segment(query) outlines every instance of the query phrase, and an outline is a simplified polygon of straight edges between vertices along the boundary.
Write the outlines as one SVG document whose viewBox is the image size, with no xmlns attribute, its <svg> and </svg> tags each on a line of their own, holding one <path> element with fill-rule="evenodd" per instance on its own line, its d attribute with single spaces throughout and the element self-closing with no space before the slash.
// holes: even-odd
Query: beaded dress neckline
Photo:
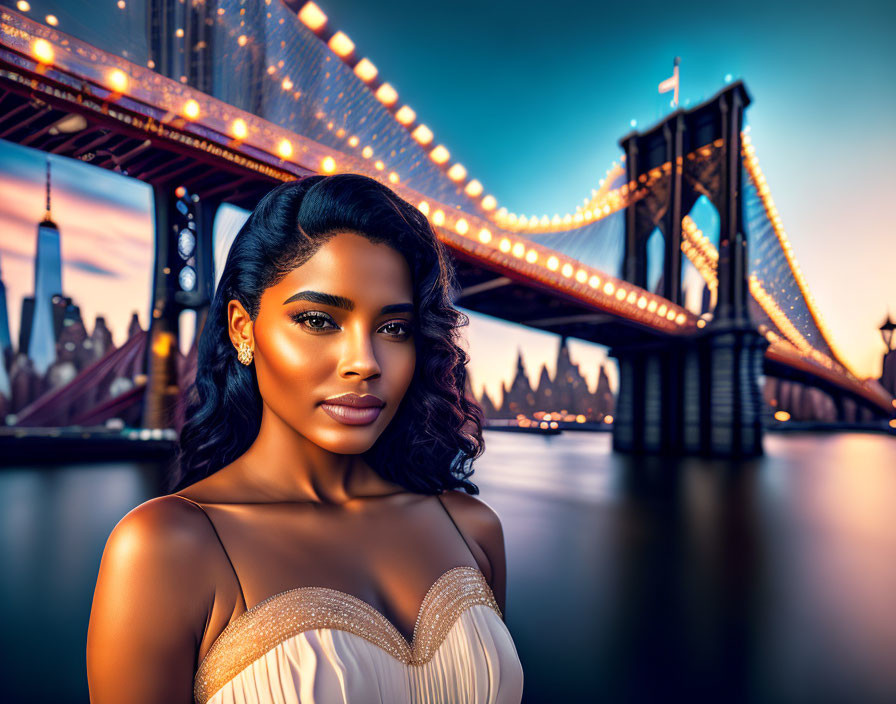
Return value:
<svg viewBox="0 0 896 704">
<path fill-rule="evenodd" d="M 197 670 L 194 682 L 195 701 L 204 704 L 219 689 L 250 664 L 288 638 L 308 630 L 324 628 L 349 632 L 368 640 L 407 666 L 422 666 L 431 659 L 454 624 L 465 610 L 476 605 L 488 606 L 503 620 L 503 616 L 483 574 L 478 567 L 458 566 L 446 570 L 429 588 L 418 611 L 410 643 L 393 623 L 367 602 L 353 595 L 332 588 L 316 586 L 298 587 L 272 595 L 241 614 L 229 624 L 215 640 Z"/>
</svg>

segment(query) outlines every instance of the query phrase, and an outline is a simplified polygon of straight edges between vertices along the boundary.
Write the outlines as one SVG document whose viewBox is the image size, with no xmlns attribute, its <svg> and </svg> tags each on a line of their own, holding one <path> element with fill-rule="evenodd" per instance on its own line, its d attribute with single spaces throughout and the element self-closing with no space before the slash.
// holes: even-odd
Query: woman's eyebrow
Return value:
<svg viewBox="0 0 896 704">
<path fill-rule="evenodd" d="M 284 301 L 284 305 L 297 301 L 302 300 L 344 309 L 350 311 L 354 309 L 354 301 L 345 297 L 321 292 L 307 290 L 298 292 Z M 401 303 L 384 306 L 381 311 L 382 314 L 401 312 L 413 312 L 414 308 L 412 303 Z"/>
</svg>

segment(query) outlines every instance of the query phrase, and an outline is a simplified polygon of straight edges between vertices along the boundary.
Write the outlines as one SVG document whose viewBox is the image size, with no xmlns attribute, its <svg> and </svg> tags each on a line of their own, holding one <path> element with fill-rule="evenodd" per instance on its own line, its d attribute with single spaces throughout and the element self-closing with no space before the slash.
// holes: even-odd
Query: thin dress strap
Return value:
<svg viewBox="0 0 896 704">
<path fill-rule="evenodd" d="M 440 495 L 437 494 L 436 496 L 455 528 L 460 535 L 467 547 L 473 558 L 478 565 L 478 561 L 475 554 L 469 544 L 461 530 L 443 502 Z"/>
<path fill-rule="evenodd" d="M 191 503 L 199 508 L 208 520 L 217 539 L 220 544 L 225 555 L 230 565 L 239 588 L 242 599 L 248 609 L 248 603 L 245 598 L 239 578 L 234 565 L 212 520 L 201 504 L 193 500 L 178 494 L 170 494 Z"/>
</svg>

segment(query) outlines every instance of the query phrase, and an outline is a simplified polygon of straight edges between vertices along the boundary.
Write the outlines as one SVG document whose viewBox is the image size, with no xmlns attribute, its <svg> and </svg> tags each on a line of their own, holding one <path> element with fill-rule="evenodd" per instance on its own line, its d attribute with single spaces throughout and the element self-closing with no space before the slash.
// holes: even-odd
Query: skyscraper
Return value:
<svg viewBox="0 0 896 704">
<path fill-rule="evenodd" d="M 12 345 L 10 335 L 5 286 L 0 272 L 0 426 L 4 423 L 5 416 L 9 408 L 9 403 L 11 399 L 11 387 L 6 367 L 7 354 Z"/>
<path fill-rule="evenodd" d="M 2 271 L 0 271 L 0 364 L 3 363 L 5 353 L 12 345 L 9 323 L 5 286 L 2 279 Z"/>
<path fill-rule="evenodd" d="M 38 224 L 37 235 L 37 247 L 35 261 L 34 310 L 27 352 L 38 374 L 43 375 L 56 359 L 56 342 L 52 296 L 62 293 L 60 233 L 58 227 L 51 219 L 50 200 L 50 163 L 47 159 L 47 197 L 45 218 Z"/>
</svg>

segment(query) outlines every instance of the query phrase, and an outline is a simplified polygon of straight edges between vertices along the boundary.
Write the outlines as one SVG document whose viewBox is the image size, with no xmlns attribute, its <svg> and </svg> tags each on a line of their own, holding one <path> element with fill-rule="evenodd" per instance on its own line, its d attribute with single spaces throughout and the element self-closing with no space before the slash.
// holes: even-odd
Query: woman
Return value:
<svg viewBox="0 0 896 704">
<path fill-rule="evenodd" d="M 519 704 L 524 676 L 512 639 L 504 623 L 505 559 L 502 526 L 495 512 L 476 497 L 469 464 L 482 452 L 481 410 L 464 396 L 467 357 L 455 340 L 467 318 L 451 306 L 452 272 L 442 245 L 418 210 L 374 180 L 358 175 L 314 176 L 279 186 L 262 199 L 232 244 L 200 341 L 197 375 L 181 436 L 180 473 L 168 493 L 131 510 L 112 530 L 102 558 L 88 631 L 87 666 L 91 702 L 296 702 L 307 703 L 495 702 Z"/>
</svg>

